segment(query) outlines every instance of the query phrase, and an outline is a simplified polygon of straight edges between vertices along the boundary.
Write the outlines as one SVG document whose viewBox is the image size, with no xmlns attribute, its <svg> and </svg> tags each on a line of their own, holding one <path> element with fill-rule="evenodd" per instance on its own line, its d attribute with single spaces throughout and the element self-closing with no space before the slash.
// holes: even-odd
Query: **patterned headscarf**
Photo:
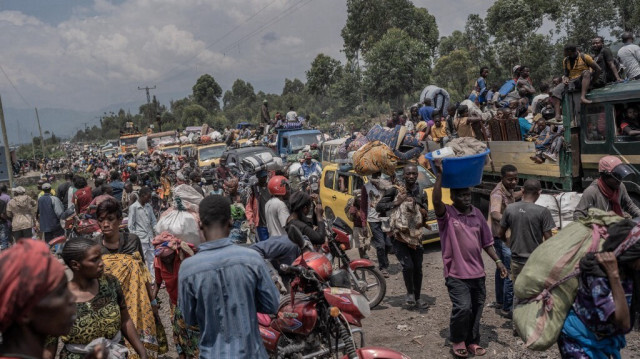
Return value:
<svg viewBox="0 0 640 359">
<path fill-rule="evenodd" d="M 152 242 L 155 248 L 154 253 L 156 257 L 163 258 L 168 256 L 174 253 L 177 253 L 181 261 L 182 260 L 190 256 L 194 255 L 193 246 L 192 244 L 183 241 L 176 237 L 170 233 L 165 231 L 156 236 Z"/>
<path fill-rule="evenodd" d="M 2 252 L 0 256 L 0 332 L 4 332 L 13 324 L 16 319 L 36 305 L 40 300 L 58 287 L 65 276 L 64 267 L 57 259 L 50 254 L 48 246 L 44 242 L 28 239 L 24 239 L 19 241 L 11 248 Z"/>
</svg>

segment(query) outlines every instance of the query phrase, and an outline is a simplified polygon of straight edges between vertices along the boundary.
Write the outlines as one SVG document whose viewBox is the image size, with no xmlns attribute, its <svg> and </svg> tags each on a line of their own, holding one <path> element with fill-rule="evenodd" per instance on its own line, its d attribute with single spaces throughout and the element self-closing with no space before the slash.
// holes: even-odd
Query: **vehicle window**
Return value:
<svg viewBox="0 0 640 359">
<path fill-rule="evenodd" d="M 614 113 L 616 128 L 616 142 L 633 142 L 640 141 L 640 102 L 619 104 L 614 107 Z"/>
<path fill-rule="evenodd" d="M 291 136 L 291 150 L 296 151 L 300 150 L 305 146 L 320 142 L 321 138 L 321 134 L 315 134 L 310 133 L 306 134 L 295 135 Z"/>
<path fill-rule="evenodd" d="M 596 104 L 592 105 L 586 106 L 585 116 L 586 122 L 586 142 L 604 142 L 606 138 L 606 131 L 607 129 L 605 107 L 601 104 Z"/>
<path fill-rule="evenodd" d="M 353 194 L 359 192 L 364 185 L 364 181 L 363 181 L 362 177 L 356 176 L 351 176 L 352 190 L 351 194 Z"/>
<path fill-rule="evenodd" d="M 330 156 L 331 150 L 330 146 L 324 146 L 322 152 L 322 157 L 321 162 L 330 161 Z"/>
<path fill-rule="evenodd" d="M 334 171 L 327 171 L 325 172 L 324 185 L 326 188 L 333 189 L 333 185 L 334 181 L 335 173 Z"/>
<path fill-rule="evenodd" d="M 347 193 L 349 188 L 349 175 L 343 173 L 339 173 L 338 178 L 338 179 L 334 184 L 334 190 L 344 193 Z"/>
<path fill-rule="evenodd" d="M 211 147 L 205 148 L 201 148 L 199 151 L 199 159 L 200 161 L 204 161 L 212 159 L 221 157 L 224 152 L 226 148 L 226 146 L 222 145 L 220 146 Z"/>
</svg>

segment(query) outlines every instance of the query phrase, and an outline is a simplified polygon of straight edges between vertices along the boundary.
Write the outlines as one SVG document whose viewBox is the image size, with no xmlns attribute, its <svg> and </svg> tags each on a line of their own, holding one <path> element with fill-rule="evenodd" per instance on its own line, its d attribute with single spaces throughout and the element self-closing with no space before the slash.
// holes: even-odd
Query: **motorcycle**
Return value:
<svg viewBox="0 0 640 359">
<path fill-rule="evenodd" d="M 352 231 L 346 223 L 338 218 L 330 222 L 325 219 L 326 227 L 328 232 L 327 241 L 321 248 L 322 252 L 333 262 L 338 261 L 337 267 L 345 271 L 349 276 L 351 287 L 362 294 L 368 300 L 371 309 L 376 307 L 386 295 L 386 280 L 382 274 L 371 260 L 362 258 L 351 260 L 346 252 L 353 247 L 352 238 Z"/>
<path fill-rule="evenodd" d="M 308 251 L 303 253 L 291 265 L 281 264 L 280 271 L 294 276 L 291 285 L 290 296 L 283 299 L 277 314 L 274 318 L 266 315 L 258 315 L 259 329 L 266 349 L 272 359 L 294 358 L 299 359 L 316 359 L 341 357 L 345 359 L 362 359 L 377 358 L 401 359 L 408 358 L 401 353 L 389 349 L 373 347 L 365 348 L 364 333 L 361 328 L 361 320 L 371 314 L 366 297 L 355 291 L 340 286 L 350 285 L 345 271 L 339 269 L 334 271 L 328 258 L 321 253 Z M 301 234 L 292 239 L 301 249 L 306 247 Z M 359 335 L 359 345 L 356 345 L 355 335 Z"/>
</svg>

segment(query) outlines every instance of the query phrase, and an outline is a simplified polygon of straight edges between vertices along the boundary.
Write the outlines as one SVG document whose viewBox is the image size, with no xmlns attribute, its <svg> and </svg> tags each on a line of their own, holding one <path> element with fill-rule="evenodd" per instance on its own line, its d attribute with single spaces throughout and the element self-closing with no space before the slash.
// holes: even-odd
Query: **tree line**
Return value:
<svg viewBox="0 0 640 359">
<path fill-rule="evenodd" d="M 204 123 L 218 129 L 244 121 L 257 123 L 260 105 L 267 99 L 273 117 L 276 111 L 285 112 L 293 105 L 299 114 L 311 116 L 311 124 L 326 128 L 330 123 L 340 120 L 355 124 L 399 108 L 405 108 L 417 101 L 419 93 L 426 85 L 434 84 L 448 90 L 454 101 L 459 101 L 469 94 L 482 66 L 490 69 L 489 84 L 501 85 L 510 75 L 514 65 L 530 66 L 532 79 L 537 86 L 561 73 L 562 46 L 572 42 L 588 53 L 591 39 L 597 34 L 613 40 L 624 31 L 638 32 L 640 28 L 640 7 L 632 0 L 496 0 L 484 16 L 473 14 L 468 16 L 464 29 L 457 30 L 448 36 L 440 37 L 435 18 L 427 9 L 417 7 L 409 0 L 347 0 L 347 21 L 341 32 L 346 59 L 345 63 L 324 54 L 318 54 L 306 72 L 306 79 L 285 79 L 281 94 L 256 92 L 250 82 L 239 79 L 225 92 L 211 74 L 202 75 L 192 88 L 192 94 L 182 99 L 172 100 L 167 108 L 154 98 L 151 104 L 140 106 L 139 113 L 134 115 L 121 111 L 103 115 L 101 125 L 76 132 L 75 141 L 89 141 L 117 138 L 125 122 L 132 121 L 141 129 L 146 129 L 159 115 L 163 130 L 179 129 Z"/>
</svg>

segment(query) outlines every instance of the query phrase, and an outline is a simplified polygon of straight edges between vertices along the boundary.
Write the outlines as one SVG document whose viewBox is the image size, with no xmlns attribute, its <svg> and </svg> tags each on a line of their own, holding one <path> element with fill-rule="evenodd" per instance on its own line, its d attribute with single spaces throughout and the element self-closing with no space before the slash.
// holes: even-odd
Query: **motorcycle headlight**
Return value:
<svg viewBox="0 0 640 359">
<path fill-rule="evenodd" d="M 358 293 L 352 293 L 351 296 L 352 301 L 354 304 L 358 309 L 362 315 L 365 318 L 370 316 L 371 314 L 370 306 L 368 300 L 362 295 Z"/>
</svg>

